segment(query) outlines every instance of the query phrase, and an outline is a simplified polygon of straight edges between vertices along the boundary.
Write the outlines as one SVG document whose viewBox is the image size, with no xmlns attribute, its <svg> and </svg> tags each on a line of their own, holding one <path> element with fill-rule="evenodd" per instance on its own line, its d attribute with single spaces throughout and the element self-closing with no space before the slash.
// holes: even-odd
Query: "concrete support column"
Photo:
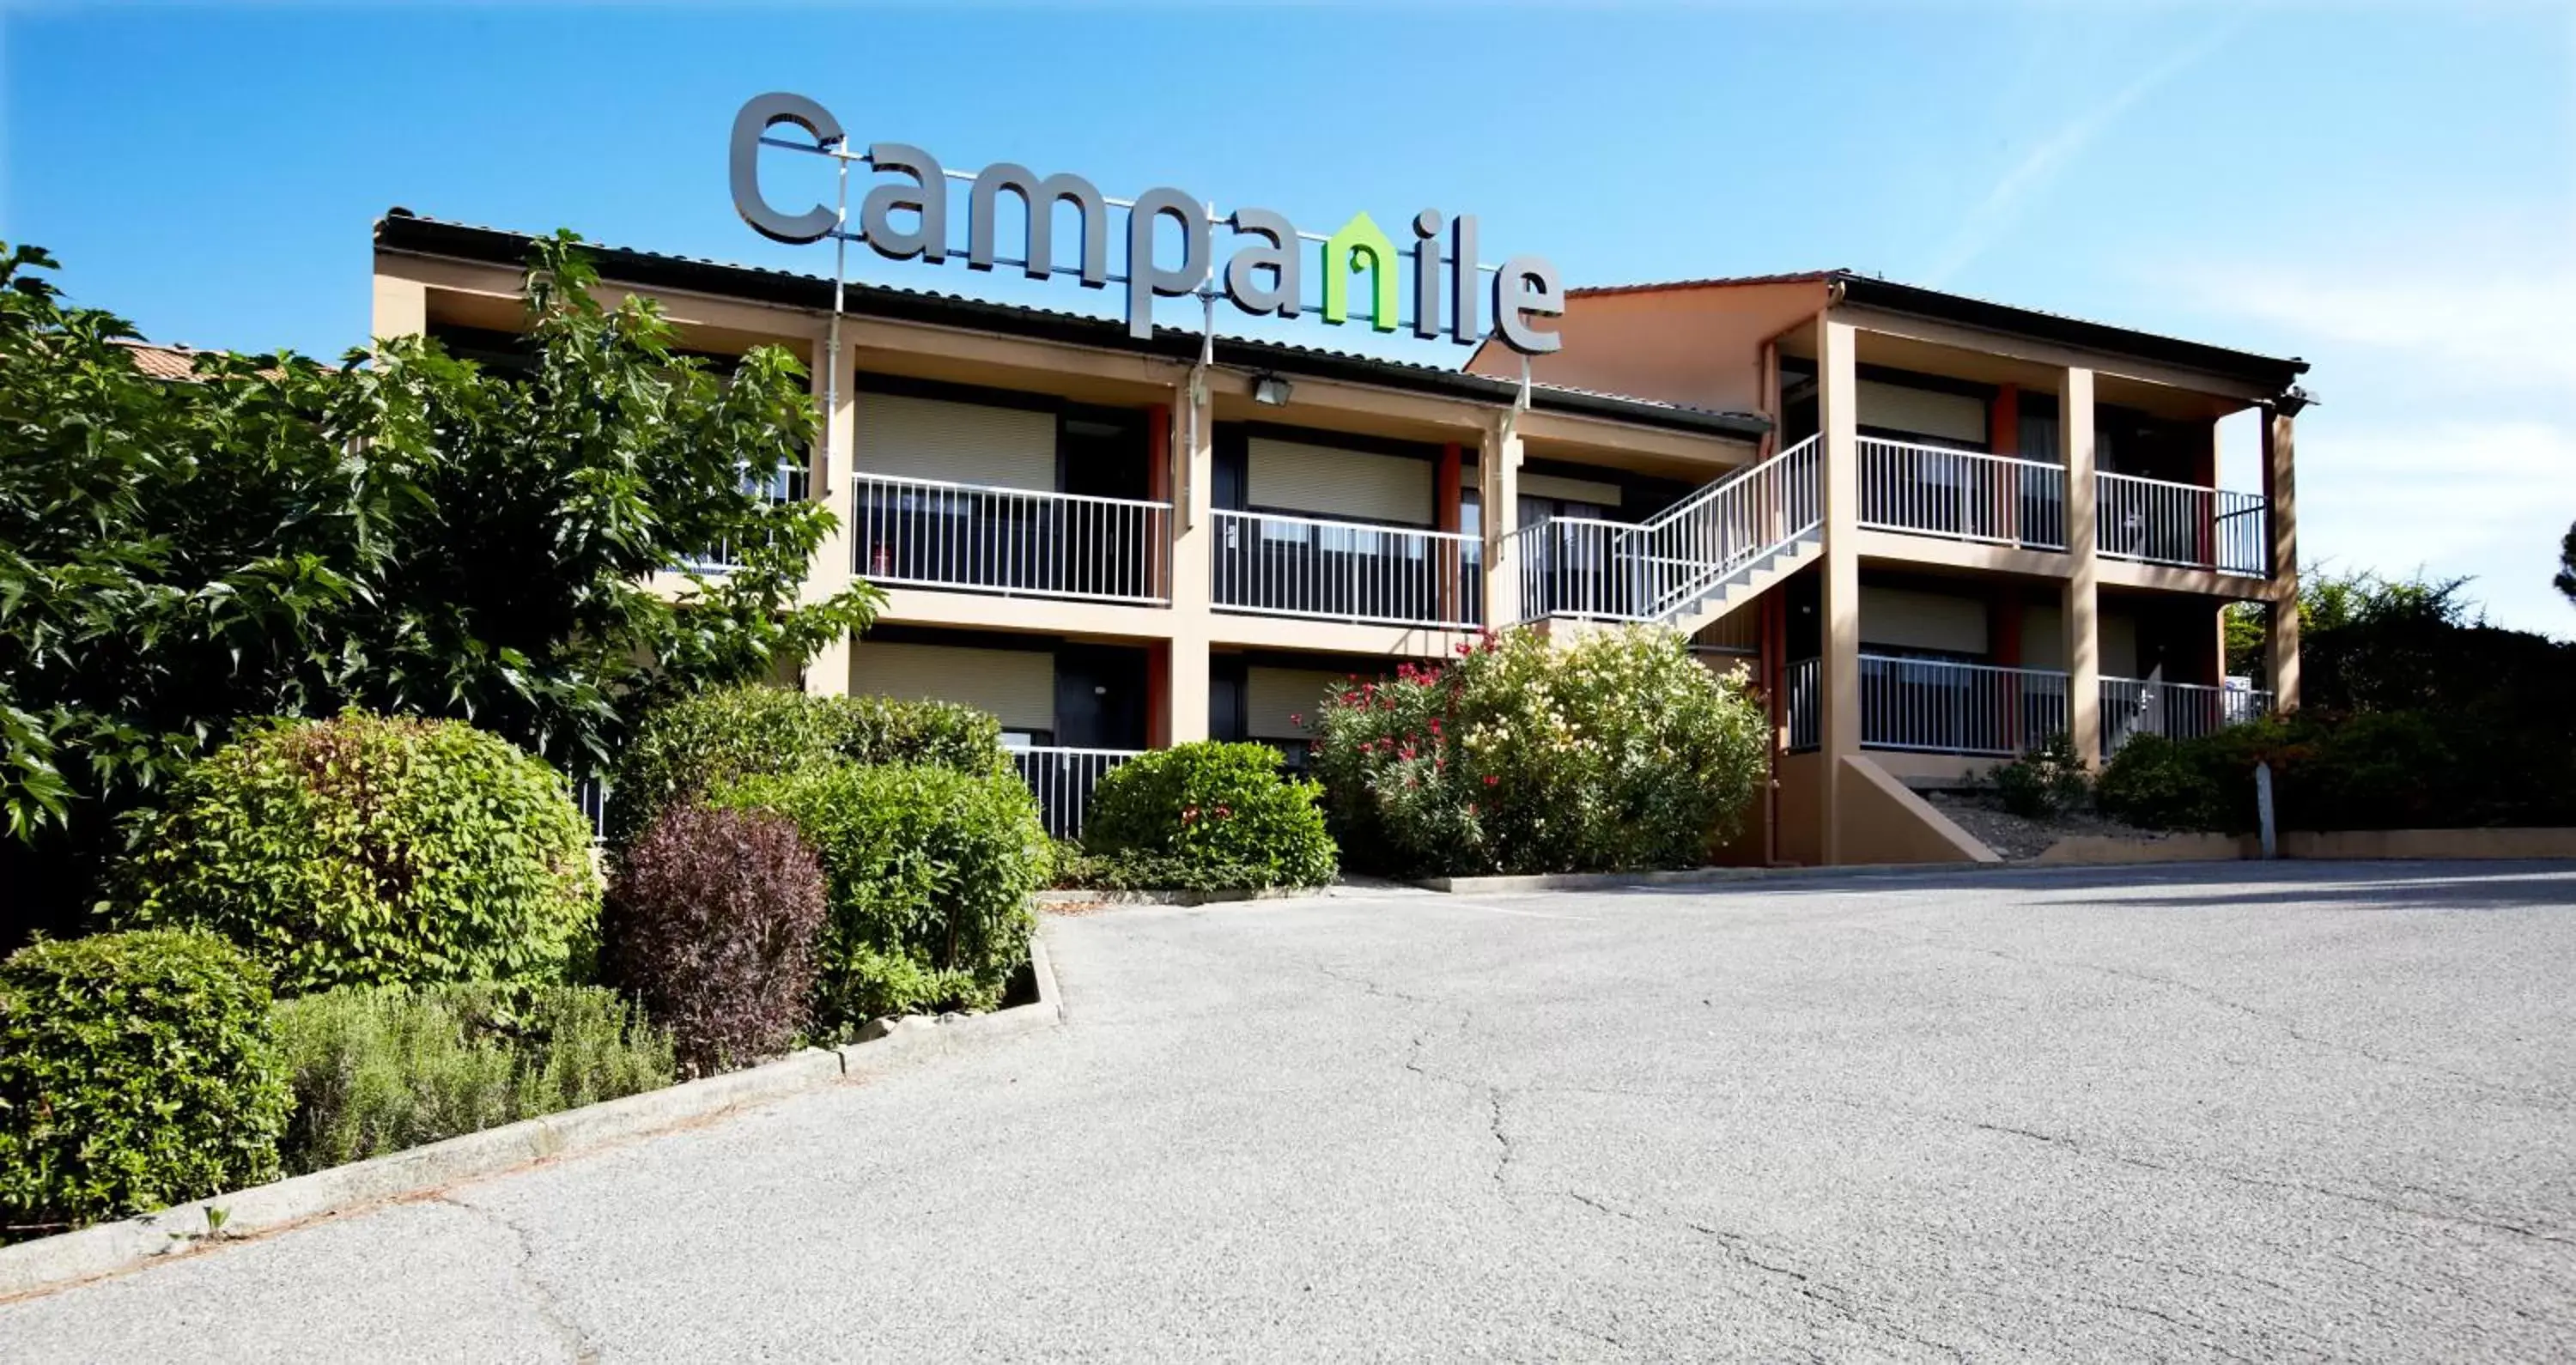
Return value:
<svg viewBox="0 0 2576 1365">
<path fill-rule="evenodd" d="M 2263 430 L 2262 471 L 2270 537 L 2269 627 L 2266 645 L 2266 685 L 2275 695 L 2275 707 L 2284 711 L 2295 709 L 2299 701 L 2300 671 L 2294 463 L 2294 417 L 2267 405 Z"/>
<path fill-rule="evenodd" d="M 1163 696 L 1168 716 L 1163 731 L 1174 745 L 1208 738 L 1210 711 L 1209 645 L 1214 535 L 1213 503 L 1213 406 L 1207 388 L 1194 379 L 1176 390 L 1167 445 L 1173 507 L 1169 583 L 1172 638 L 1161 662 L 1164 670 Z"/>
<path fill-rule="evenodd" d="M 1479 457 L 1479 488 L 1482 522 L 1485 626 L 1495 630 L 1516 622 L 1521 614 L 1519 565 L 1513 533 L 1518 530 L 1518 470 L 1522 457 L 1522 444 L 1516 428 L 1515 413 L 1506 411 L 1482 434 Z"/>
<path fill-rule="evenodd" d="M 1822 505 L 1825 561 L 1822 567 L 1820 725 L 1822 862 L 1833 865 L 1844 861 L 1845 833 L 1838 818 L 1843 759 L 1861 750 L 1860 608 L 1858 575 L 1857 378 L 1857 329 L 1824 315 L 1817 322 L 1819 420 L 1822 439 Z"/>
<path fill-rule="evenodd" d="M 2094 371 L 2071 367 L 2065 371 L 2060 393 L 2060 420 L 2067 479 L 2066 528 L 2071 571 L 2064 587 L 2062 616 L 2069 683 L 2069 732 L 2076 754 L 2087 767 L 2099 766 L 2101 743 L 2097 500 Z"/>
<path fill-rule="evenodd" d="M 426 334 L 426 287 L 420 281 L 379 274 L 373 278 L 373 304 L 371 320 L 371 336 L 385 339 Z"/>
<path fill-rule="evenodd" d="M 808 493 L 834 515 L 836 526 L 818 545 L 803 590 L 804 601 L 822 600 L 846 589 L 857 576 L 854 561 L 858 520 L 852 471 L 855 434 L 855 399 L 849 355 L 844 352 L 836 405 L 823 412 L 824 443 L 818 443 L 809 460 Z M 804 669 L 804 688 L 809 694 L 840 695 L 850 691 L 852 638 L 845 636 L 821 648 Z M 824 409 L 831 385 L 825 343 L 819 338 L 811 344 L 809 372 L 817 409 Z"/>
</svg>

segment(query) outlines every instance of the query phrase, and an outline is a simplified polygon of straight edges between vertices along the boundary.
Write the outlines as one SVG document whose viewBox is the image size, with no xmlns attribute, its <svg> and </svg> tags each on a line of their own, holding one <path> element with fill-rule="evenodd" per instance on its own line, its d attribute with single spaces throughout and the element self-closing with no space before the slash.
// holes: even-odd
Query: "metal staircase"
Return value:
<svg viewBox="0 0 2576 1365">
<path fill-rule="evenodd" d="M 1553 518 L 1518 529 L 1511 540 L 1519 574 L 1522 621 L 1562 619 L 1663 624 L 1693 635 L 1821 552 L 1821 445 L 1812 437 L 1761 462 L 1738 470 L 1640 524 L 1615 523 L 1586 518 Z"/>
</svg>

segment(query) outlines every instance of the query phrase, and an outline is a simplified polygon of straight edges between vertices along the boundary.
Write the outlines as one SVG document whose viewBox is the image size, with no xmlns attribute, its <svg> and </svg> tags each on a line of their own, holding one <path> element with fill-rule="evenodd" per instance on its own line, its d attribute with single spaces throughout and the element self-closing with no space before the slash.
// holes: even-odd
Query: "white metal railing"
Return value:
<svg viewBox="0 0 2576 1365">
<path fill-rule="evenodd" d="M 2100 472 L 2097 476 L 2097 547 L 2103 556 L 2155 564 L 2216 570 L 2230 574 L 2265 576 L 2268 572 L 2268 507 L 2262 495 L 2219 490 L 2132 475 Z"/>
<path fill-rule="evenodd" d="M 805 467 L 783 461 L 764 476 L 755 476 L 747 470 L 742 474 L 743 492 L 764 496 L 773 505 L 804 501 L 808 494 L 809 472 Z M 738 567 L 740 562 L 730 541 L 719 541 L 705 551 L 684 561 L 686 570 L 702 574 L 724 574 Z"/>
<path fill-rule="evenodd" d="M 1160 604 L 1167 601 L 1170 503 L 975 485 L 875 474 L 852 474 L 854 570 L 877 583 L 962 588 L 1009 595 Z"/>
<path fill-rule="evenodd" d="M 2260 718 L 2272 709 L 2272 693 L 2264 690 L 2124 678 L 2100 678 L 2101 752 L 2107 758 L 2136 734 L 2153 734 L 2178 739 L 2200 738 L 2223 728 Z"/>
<path fill-rule="evenodd" d="M 1968 755 L 2017 756 L 2035 741 L 2069 729 L 2069 676 L 2066 672 L 1861 654 L 1859 661 L 1862 746 L 1866 747 Z"/>
<path fill-rule="evenodd" d="M 1480 539 L 1466 534 L 1328 520 L 1293 515 L 1218 509 L 1213 514 L 1211 602 L 1222 610 L 1365 623 L 1473 629 L 1483 623 Z"/>
<path fill-rule="evenodd" d="M 1030 745 L 1010 750 L 1014 766 L 1037 800 L 1043 826 L 1051 836 L 1071 839 L 1080 836 L 1096 785 L 1108 771 L 1139 755 L 1143 751 Z"/>
<path fill-rule="evenodd" d="M 1859 524 L 1865 527 L 1961 540 L 2051 550 L 2065 550 L 2065 469 L 2055 463 L 1864 437 L 1858 441 Z"/>
<path fill-rule="evenodd" d="M 590 830 L 594 843 L 604 839 L 606 827 L 606 814 L 610 791 L 610 780 L 603 774 L 596 774 L 584 779 L 574 780 L 566 773 L 567 779 L 572 785 L 572 796 Z"/>
<path fill-rule="evenodd" d="M 1556 616 L 1660 622 L 1682 614 L 1756 562 L 1816 530 L 1821 522 L 1821 442 L 1811 438 L 1717 481 L 1641 523 L 1629 524 L 1586 518 L 1554 518 L 1517 529 L 1512 536 L 1524 621 Z"/>
<path fill-rule="evenodd" d="M 1809 658 L 1789 663 L 1784 670 L 1785 712 L 1788 749 L 1794 752 L 1816 749 L 1820 744 L 1821 671 L 1819 659 Z"/>
</svg>

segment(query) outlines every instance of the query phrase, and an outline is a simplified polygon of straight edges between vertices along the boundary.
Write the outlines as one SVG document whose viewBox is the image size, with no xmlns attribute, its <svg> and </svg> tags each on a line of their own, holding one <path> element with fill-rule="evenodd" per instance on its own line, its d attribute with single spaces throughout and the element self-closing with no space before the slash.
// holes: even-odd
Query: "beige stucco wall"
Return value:
<svg viewBox="0 0 2576 1365">
<path fill-rule="evenodd" d="M 1903 785 L 1867 755 L 1845 755 L 1840 759 L 1843 779 L 1835 788 L 1841 848 L 1835 861 L 1844 864 L 1988 863 L 2001 861 L 1997 855 Z"/>
<path fill-rule="evenodd" d="M 1710 287 L 1683 286 L 1646 292 L 1574 295 L 1557 327 L 1564 344 L 1558 352 L 1531 359 L 1532 377 L 1546 382 L 1731 411 L 1759 411 L 1767 407 L 1761 365 L 1762 348 L 1770 339 L 1824 309 L 1829 289 L 1822 279 Z M 1466 368 L 1478 373 L 1517 378 L 1523 358 L 1504 347 L 1490 343 L 1480 348 Z"/>
<path fill-rule="evenodd" d="M 1883 645 L 1983 655 L 1989 647 L 1987 604 L 1982 596 L 1865 584 L 1860 587 L 1860 639 L 1862 646 Z"/>
</svg>

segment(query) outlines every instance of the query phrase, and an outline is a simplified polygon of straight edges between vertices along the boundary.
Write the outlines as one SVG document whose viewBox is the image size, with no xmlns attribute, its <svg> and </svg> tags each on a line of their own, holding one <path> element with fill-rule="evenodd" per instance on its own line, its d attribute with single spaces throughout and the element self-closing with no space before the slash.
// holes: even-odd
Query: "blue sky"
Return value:
<svg viewBox="0 0 2576 1365">
<path fill-rule="evenodd" d="M 1523 250 L 1551 256 L 1576 285 L 1836 266 L 2315 362 L 2319 405 L 2300 420 L 2302 547 L 2337 566 L 2464 575 L 2499 623 L 2576 636 L 2576 612 L 2547 585 L 2559 540 L 2576 509 L 2576 19 L 2565 6 L 1899 5 L 1580 10 L 1359 7 L 825 9 L 8 5 L 0 3 L 0 236 L 51 247 L 79 299 L 123 312 L 157 340 L 331 354 L 365 339 L 370 221 L 388 206 L 530 231 L 566 225 L 604 242 L 820 271 L 828 257 L 760 241 L 732 215 L 722 183 L 729 116 L 749 93 L 788 88 L 821 98 L 860 138 L 918 142 L 956 168 L 1005 159 L 1085 173 L 1113 194 L 1165 183 L 1327 229 L 1362 207 L 1390 224 L 1424 204 L 1480 215 L 1489 259 Z M 979 277 L 863 259 L 857 275 L 952 289 L 978 288 Z"/>
</svg>

